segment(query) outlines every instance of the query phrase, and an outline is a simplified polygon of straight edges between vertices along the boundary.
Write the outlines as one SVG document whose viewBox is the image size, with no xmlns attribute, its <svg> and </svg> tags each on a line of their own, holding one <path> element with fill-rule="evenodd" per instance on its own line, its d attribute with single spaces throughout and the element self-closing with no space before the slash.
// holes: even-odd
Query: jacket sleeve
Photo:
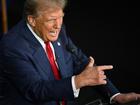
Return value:
<svg viewBox="0 0 140 105">
<path fill-rule="evenodd" d="M 73 61 L 74 73 L 75 75 L 78 74 L 83 71 L 86 65 L 88 64 L 89 60 L 87 56 L 82 52 L 82 50 L 75 45 L 69 36 L 66 32 L 65 26 L 63 24 L 62 29 L 60 33 L 60 40 L 62 41 L 64 49 L 65 50 L 69 53 L 70 53 Z"/>
<path fill-rule="evenodd" d="M 65 36 L 63 40 L 67 41 L 66 42 L 63 42 L 67 44 L 65 45 L 67 50 L 72 54 L 74 64 L 75 70 L 76 71 L 75 74 L 78 74 L 83 71 L 86 66 L 87 65 L 89 61 L 87 56 L 83 53 L 81 49 L 76 46 L 69 37 L 70 36 Z M 106 85 L 96 86 L 98 87 L 97 90 L 99 90 L 101 94 L 106 97 L 107 96 L 109 98 L 117 93 L 119 93 L 119 91 L 113 84 L 109 79 L 107 79 L 107 83 Z M 66 33 L 65 28 L 64 26 L 64 29 L 61 31 L 65 31 L 63 33 Z M 63 34 L 65 35 L 67 34 Z"/>
</svg>

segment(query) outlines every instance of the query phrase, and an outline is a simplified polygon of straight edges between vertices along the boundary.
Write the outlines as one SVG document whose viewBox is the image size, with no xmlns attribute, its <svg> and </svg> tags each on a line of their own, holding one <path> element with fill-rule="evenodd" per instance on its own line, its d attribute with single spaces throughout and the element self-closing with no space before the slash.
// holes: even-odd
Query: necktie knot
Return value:
<svg viewBox="0 0 140 105">
<path fill-rule="evenodd" d="M 44 42 L 46 46 L 49 44 L 49 41 L 45 42 Z"/>
</svg>

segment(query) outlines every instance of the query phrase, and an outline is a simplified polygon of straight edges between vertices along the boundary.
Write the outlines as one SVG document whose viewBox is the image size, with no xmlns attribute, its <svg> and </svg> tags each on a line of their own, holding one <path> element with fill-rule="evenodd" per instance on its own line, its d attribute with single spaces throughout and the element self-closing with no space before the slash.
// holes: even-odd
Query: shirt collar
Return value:
<svg viewBox="0 0 140 105">
<path fill-rule="evenodd" d="M 45 49 L 45 44 L 43 40 L 36 34 L 28 23 L 27 22 L 27 26 L 35 38 L 37 39 L 44 49 Z"/>
</svg>

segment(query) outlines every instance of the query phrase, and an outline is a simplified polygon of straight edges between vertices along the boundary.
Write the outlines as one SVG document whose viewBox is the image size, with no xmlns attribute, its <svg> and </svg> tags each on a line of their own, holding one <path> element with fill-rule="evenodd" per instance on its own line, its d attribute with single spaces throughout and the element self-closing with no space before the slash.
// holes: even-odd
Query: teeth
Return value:
<svg viewBox="0 0 140 105">
<path fill-rule="evenodd" d="M 51 30 L 50 35 L 55 35 L 57 33 L 53 31 L 52 32 Z"/>
</svg>

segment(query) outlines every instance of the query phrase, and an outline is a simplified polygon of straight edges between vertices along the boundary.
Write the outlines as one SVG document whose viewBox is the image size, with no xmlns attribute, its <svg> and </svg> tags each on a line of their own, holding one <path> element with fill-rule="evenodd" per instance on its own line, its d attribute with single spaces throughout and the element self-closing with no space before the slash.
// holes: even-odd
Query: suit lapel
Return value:
<svg viewBox="0 0 140 105">
<path fill-rule="evenodd" d="M 40 68 L 40 72 L 45 72 L 41 74 L 44 74 L 45 78 L 49 79 L 50 80 L 54 79 L 54 76 L 51 69 L 51 66 L 49 66 L 50 64 L 47 57 L 45 52 L 43 48 L 41 47 L 37 49 L 33 55 L 33 60 L 34 58 L 33 62 L 34 61 L 38 68 L 39 70 Z"/>
<path fill-rule="evenodd" d="M 67 77 L 70 75 L 67 73 L 65 61 L 63 51 L 62 45 L 60 44 L 62 44 L 60 40 L 58 40 L 52 43 L 55 50 L 55 52 L 57 63 L 59 67 L 59 68 L 62 78 Z"/>
<path fill-rule="evenodd" d="M 27 27 L 27 26 L 24 21 L 21 23 L 23 25 L 21 26 L 25 28 L 20 28 L 24 30 L 21 30 L 21 33 L 23 33 L 22 36 L 23 37 L 27 40 L 30 46 L 29 46 L 31 50 L 30 50 L 32 54 L 32 60 L 34 64 L 37 68 L 37 72 L 42 73 L 40 74 L 46 76 L 44 77 L 48 79 L 52 79 L 54 78 L 53 74 L 51 70 L 51 67 L 47 65 L 50 65 L 48 59 L 44 50 L 40 43 L 38 42 L 36 38 L 35 38 Z"/>
<path fill-rule="evenodd" d="M 36 63 L 40 70 L 41 67 L 41 71 L 42 69 L 44 73 L 45 71 L 45 75 L 49 76 L 47 77 L 49 80 L 54 79 L 54 76 L 52 71 L 51 68 L 49 61 L 43 48 L 41 47 L 36 48 L 38 47 L 35 48 L 36 50 L 33 55 L 33 59 L 35 60 L 32 60 Z M 67 71 L 65 61 L 63 51 L 63 47 L 62 49 L 61 42 L 59 41 L 54 42 L 52 43 L 55 51 L 56 58 L 60 73 L 63 79 L 64 78 L 69 76 L 69 73 Z"/>
</svg>

